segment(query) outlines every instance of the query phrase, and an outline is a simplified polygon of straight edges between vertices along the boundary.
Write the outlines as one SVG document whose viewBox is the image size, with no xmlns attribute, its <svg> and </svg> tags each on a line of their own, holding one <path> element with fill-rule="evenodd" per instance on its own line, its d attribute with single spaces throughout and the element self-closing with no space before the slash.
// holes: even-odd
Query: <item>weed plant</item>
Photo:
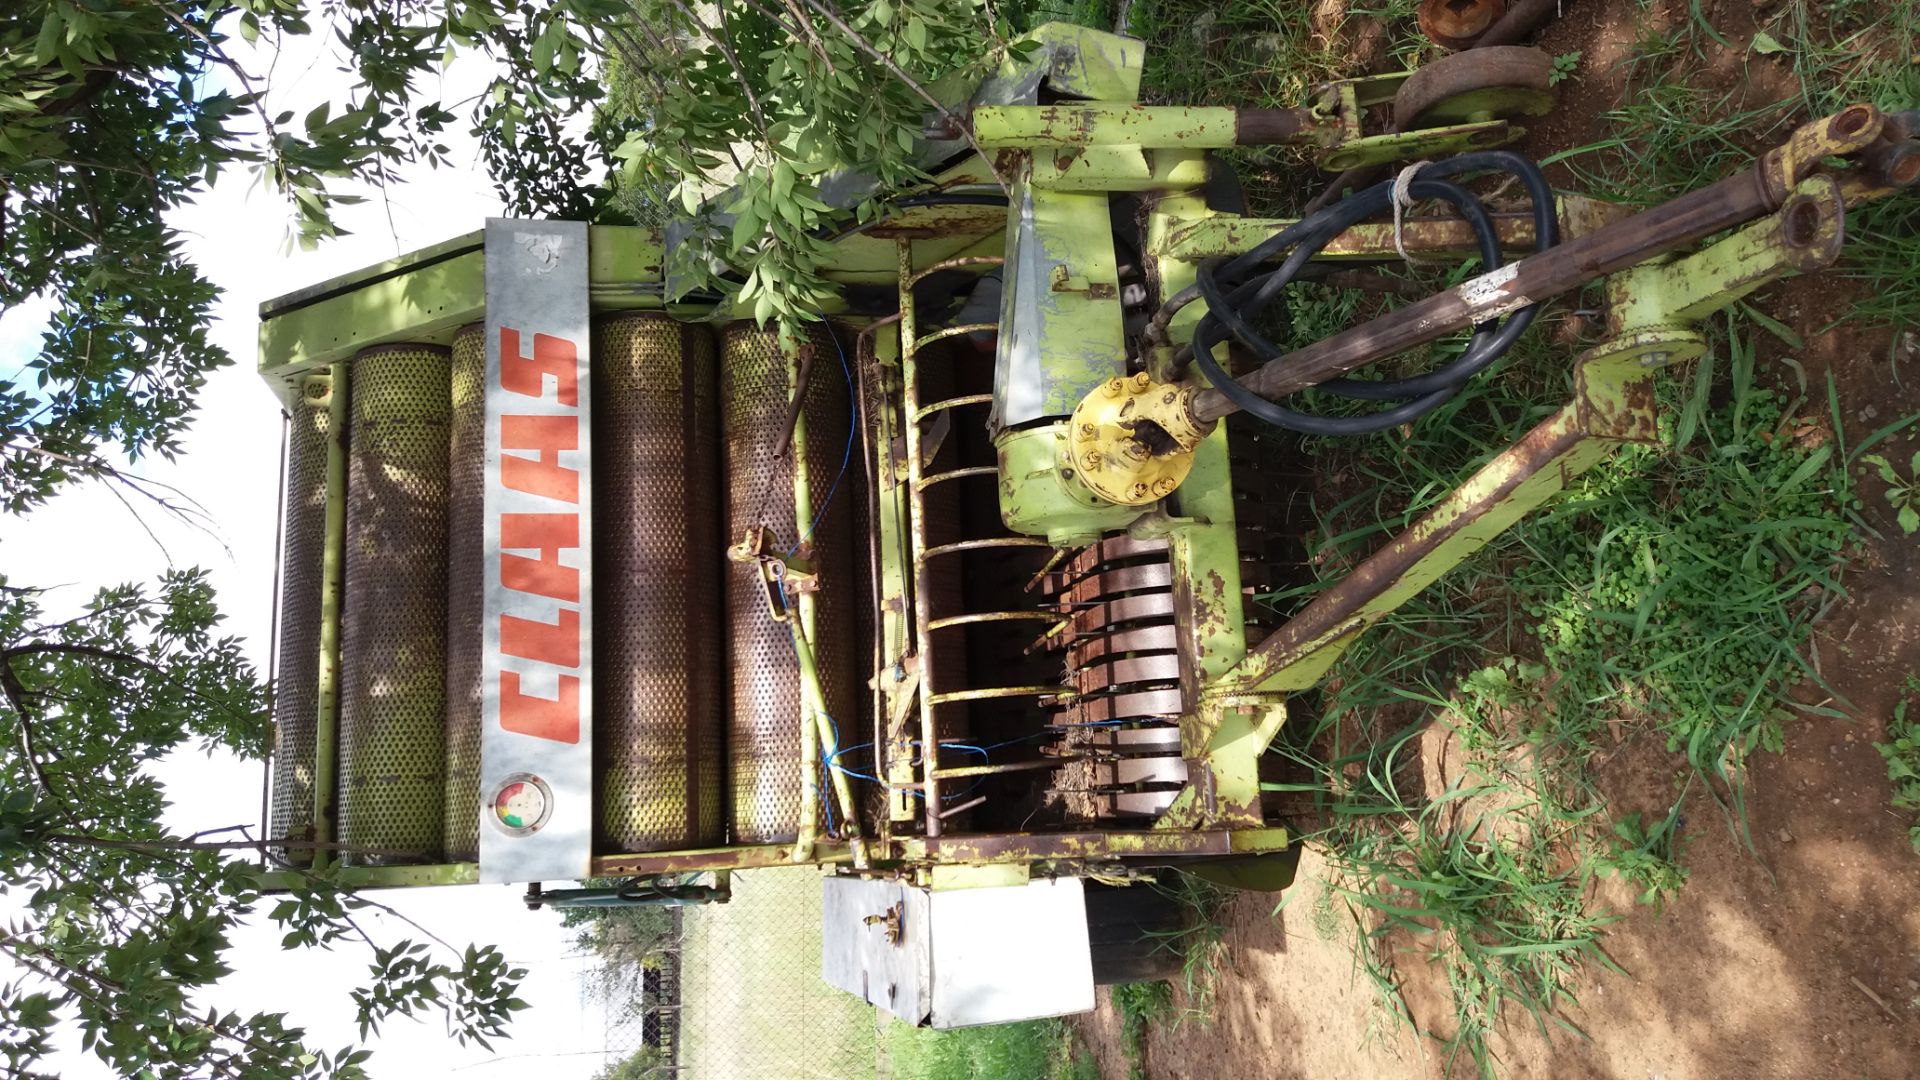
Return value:
<svg viewBox="0 0 1920 1080">
<path fill-rule="evenodd" d="M 1010 1080 L 1098 1080 L 1098 1066 L 1075 1042 L 1071 1029 L 1061 1020 L 1040 1020 L 940 1031 L 894 1022 L 887 1028 L 887 1048 L 892 1074 L 910 1080 L 977 1080 L 987 1077 Z"/>
<path fill-rule="evenodd" d="M 1902 688 L 1902 696 L 1895 706 L 1888 727 L 1888 742 L 1874 744 L 1886 763 L 1887 774 L 1893 789 L 1891 803 L 1897 809 L 1913 813 L 1917 816 L 1907 835 L 1916 853 L 1920 855 L 1920 720 L 1909 719 L 1908 712 L 1915 695 L 1920 693 L 1920 676 L 1909 675 Z"/>
<path fill-rule="evenodd" d="M 1374 985 L 1394 1022 L 1411 1022 L 1397 971 L 1410 957 L 1445 973 L 1454 1015 L 1421 1020 L 1485 1075 L 1495 1071 L 1488 1040 L 1509 1004 L 1541 1025 L 1555 1024 L 1581 965 L 1611 966 L 1601 944 L 1611 913 L 1594 900 L 1600 878 L 1623 880 L 1638 901 L 1657 908 L 1682 888 L 1689 802 L 1705 795 L 1723 812 L 1691 815 L 1745 831 L 1744 782 L 1751 755 L 1777 749 L 1795 716 L 1826 711 L 1788 693 L 1805 684 L 1830 697 L 1807 641 L 1820 616 L 1842 595 L 1842 565 L 1866 527 L 1852 483 L 1866 450 L 1905 422 L 1846 446 L 1833 386 L 1763 386 L 1756 374 L 1754 335 L 1768 332 L 1799 349 L 1793 330 L 1745 304 L 1740 315 L 1717 321 L 1712 355 L 1662 379 L 1659 444 L 1624 449 L 1359 638 L 1311 700 L 1302 700 L 1276 751 L 1309 779 L 1267 786 L 1319 800 L 1311 829 L 1336 871 L 1312 913 L 1316 933 L 1337 933 L 1342 908 L 1356 929 L 1356 971 Z M 1788 0 L 1759 11 L 1760 34 L 1730 42 L 1700 5 L 1660 5 L 1675 24 L 1648 22 L 1626 64 L 1628 89 L 1601 119 L 1602 139 L 1553 154 L 1585 193 L 1645 206 L 1740 171 L 1800 123 L 1862 99 L 1890 111 L 1920 106 L 1914 0 Z M 1301 439 L 1295 452 L 1314 461 L 1317 528 L 1308 566 L 1318 582 L 1263 598 L 1283 614 L 1304 603 L 1571 397 L 1571 353 L 1539 326 L 1494 370 L 1412 426 L 1362 440 Z M 1142 94 L 1152 101 L 1293 106 L 1314 83 L 1426 59 L 1403 1 L 1347 6 L 1348 14 L 1385 16 L 1385 47 L 1364 56 L 1314 22 L 1314 4 L 1140 0 L 1133 29 L 1154 44 Z M 1850 210 L 1843 271 L 1872 283 L 1854 316 L 1899 325 L 1920 310 L 1920 209 L 1908 198 Z M 1594 757 L 1624 741 L 1651 737 L 1687 766 L 1666 807 L 1645 814 L 1613 814 L 1590 782 Z M 1237 150 L 1226 158 L 1240 170 L 1256 214 L 1284 213 L 1318 190 L 1322 179 L 1277 155 Z M 1290 288 L 1292 338 L 1306 342 L 1364 320 L 1378 300 L 1302 283 Z M 1920 738 L 1901 710 L 1884 753 L 1895 780 L 1920 784 Z M 1435 782 L 1422 745 L 1449 739 L 1463 760 Z M 1458 340 L 1431 345 L 1402 363 L 1423 370 L 1459 349 Z M 1452 284 L 1473 269 L 1459 266 L 1436 285 Z M 1728 76 L 1727 49 L 1748 69 Z"/>
<path fill-rule="evenodd" d="M 1167 1020 L 1175 1014 L 1172 986 L 1164 980 L 1116 985 L 1111 992 L 1113 1004 L 1120 1014 L 1122 1023 L 1122 1049 L 1128 1063 L 1129 1080 L 1142 1080 L 1146 1075 L 1146 1049 L 1148 1033 L 1152 1026 Z"/>
<path fill-rule="evenodd" d="M 1315 775 L 1311 784 L 1323 795 L 1321 842 L 1338 871 L 1338 891 L 1361 928 L 1360 969 L 1403 1018 L 1395 965 L 1410 956 L 1443 972 L 1455 1007 L 1449 1022 L 1428 1025 L 1485 1074 L 1494 1070 L 1488 1039 L 1509 1003 L 1545 1027 L 1569 1001 L 1573 976 L 1584 963 L 1612 967 L 1599 942 L 1613 915 L 1593 902 L 1597 877 L 1625 879 L 1641 901 L 1657 907 L 1685 881 L 1677 857 L 1688 793 L 1712 791 L 1744 827 L 1743 778 L 1750 753 L 1777 748 L 1796 709 L 1788 688 L 1819 673 L 1801 654 L 1813 622 L 1840 593 L 1838 570 L 1858 526 L 1847 464 L 1856 459 L 1831 437 L 1830 401 L 1761 388 L 1754 378 L 1753 322 L 1741 315 L 1725 321 L 1714 356 L 1661 385 L 1664 423 L 1658 445 L 1623 449 L 1363 637 L 1329 675 L 1314 726 L 1293 733 L 1280 751 Z M 1330 582 L 1565 400 L 1566 357 L 1536 340 L 1421 423 L 1349 446 L 1325 442 L 1310 448 L 1336 472 L 1319 501 L 1319 547 L 1311 558 Z M 1609 817 L 1587 768 L 1598 747 L 1653 732 L 1697 774 L 1662 815 Z M 1420 739 L 1445 738 L 1458 745 L 1465 765 L 1432 791 L 1420 773 Z"/>
</svg>

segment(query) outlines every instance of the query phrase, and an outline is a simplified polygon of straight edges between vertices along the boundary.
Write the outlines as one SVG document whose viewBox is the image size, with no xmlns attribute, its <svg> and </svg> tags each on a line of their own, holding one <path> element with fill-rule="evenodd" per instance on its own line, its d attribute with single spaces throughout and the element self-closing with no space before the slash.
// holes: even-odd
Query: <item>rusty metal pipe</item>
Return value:
<svg viewBox="0 0 1920 1080">
<path fill-rule="evenodd" d="M 1234 119 L 1234 144 L 1242 146 L 1275 145 L 1298 141 L 1304 134 L 1316 131 L 1320 126 L 1310 111 L 1304 108 L 1264 108 L 1243 107 L 1236 109 Z"/>
<path fill-rule="evenodd" d="M 1753 168 L 1475 279 L 1276 358 L 1241 380 L 1241 386 L 1265 398 L 1278 398 L 1333 379 L 1366 364 L 1575 289 L 1595 279 L 1680 248 L 1779 209 L 1790 189 L 1769 175 L 1775 171 L 1765 159 Z M 1208 423 L 1239 410 L 1221 391 L 1207 388 L 1194 396 L 1189 409 L 1195 422 Z M 1852 123 L 1843 112 L 1828 123 Z"/>
<path fill-rule="evenodd" d="M 1565 0 L 1515 0 L 1503 15 L 1472 43 L 1473 48 L 1517 44 L 1537 31 L 1552 17 L 1558 13 Z"/>
</svg>

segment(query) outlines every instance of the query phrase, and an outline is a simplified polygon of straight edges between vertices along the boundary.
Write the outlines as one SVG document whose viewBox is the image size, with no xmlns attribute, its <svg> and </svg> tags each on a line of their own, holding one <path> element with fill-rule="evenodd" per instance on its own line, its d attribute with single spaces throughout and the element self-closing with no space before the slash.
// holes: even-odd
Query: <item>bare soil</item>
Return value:
<svg viewBox="0 0 1920 1080">
<path fill-rule="evenodd" d="M 1876 483 L 1868 482 L 1861 513 L 1885 535 L 1865 543 L 1842 580 L 1849 594 L 1821 623 L 1812 650 L 1847 719 L 1810 717 L 1789 725 L 1784 753 L 1755 755 L 1748 779 L 1750 839 L 1706 798 L 1689 799 L 1682 860 L 1692 876 L 1661 913 L 1608 886 L 1595 900 L 1624 914 L 1603 943 L 1625 976 L 1588 966 L 1564 1018 L 1579 1031 L 1540 1031 L 1525 1015 L 1508 1015 L 1496 1044 L 1501 1076 L 1673 1080 L 1746 1077 L 1920 1079 L 1920 857 L 1908 846 L 1906 816 L 1890 807 L 1884 764 L 1876 751 L 1907 675 L 1920 670 L 1920 542 L 1892 528 Z M 1443 1059 L 1452 1008 L 1440 968 L 1425 964 L 1411 941 L 1394 958 L 1419 1033 L 1392 1022 L 1354 962 L 1354 926 L 1342 907 L 1321 905 L 1327 865 L 1310 849 L 1284 911 L 1272 912 L 1276 897 L 1242 893 L 1225 912 L 1227 947 L 1209 1019 L 1154 1026 L 1143 1063 L 1147 1077 L 1436 1077 L 1473 1075 L 1472 1063 Z M 1890 335 L 1849 325 L 1827 329 L 1862 292 L 1860 284 L 1829 275 L 1789 282 L 1759 294 L 1755 304 L 1798 330 L 1808 344 L 1794 353 L 1813 393 L 1809 419 L 1825 430 L 1824 388 L 1830 371 L 1837 383 L 1843 431 L 1850 443 L 1920 407 L 1920 381 Z M 1657 29 L 1691 17 L 1687 0 L 1656 3 L 1644 14 L 1637 0 L 1568 0 L 1566 13 L 1538 42 L 1551 53 L 1583 52 L 1577 81 L 1555 115 L 1537 127 L 1527 149 L 1538 156 L 1606 137 L 1604 114 L 1626 91 L 1620 64 L 1645 26 Z M 1684 776 L 1684 762 L 1655 737 L 1631 738 L 1597 764 L 1596 782 L 1615 813 L 1664 814 Z M 1785 96 L 1792 81 L 1708 43 L 1709 59 L 1752 104 Z M 1128 1077 L 1118 1014 L 1103 994 L 1100 1010 L 1078 1022 L 1106 1077 Z M 1708 0 L 1700 6 L 1722 35 L 1743 46 L 1769 5 L 1745 0 Z M 1799 377 L 1779 361 L 1786 348 L 1762 335 L 1763 376 L 1789 389 Z M 1881 448 L 1902 464 L 1917 444 L 1898 436 Z M 1811 705 L 1828 696 L 1808 685 L 1800 694 Z"/>
</svg>

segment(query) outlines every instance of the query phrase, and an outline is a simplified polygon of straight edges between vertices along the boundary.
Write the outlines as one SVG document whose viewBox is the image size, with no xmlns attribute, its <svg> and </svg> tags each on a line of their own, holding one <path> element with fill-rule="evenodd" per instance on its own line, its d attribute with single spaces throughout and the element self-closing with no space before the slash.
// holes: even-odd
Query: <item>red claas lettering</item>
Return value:
<svg viewBox="0 0 1920 1080">
<path fill-rule="evenodd" d="M 577 416 L 503 415 L 501 419 L 501 450 L 532 450 L 538 455 L 531 460 L 502 454 L 500 464 L 502 484 L 516 490 L 568 503 L 579 503 L 579 472 L 559 464 L 559 452 L 578 448 L 579 426 Z"/>
<path fill-rule="evenodd" d="M 545 397 L 545 377 L 550 375 L 555 378 L 558 403 L 575 408 L 578 402 L 576 346 L 568 339 L 535 333 L 532 357 L 522 355 L 520 331 L 503 327 L 500 332 L 500 384 L 503 389 L 534 398 Z"/>
</svg>

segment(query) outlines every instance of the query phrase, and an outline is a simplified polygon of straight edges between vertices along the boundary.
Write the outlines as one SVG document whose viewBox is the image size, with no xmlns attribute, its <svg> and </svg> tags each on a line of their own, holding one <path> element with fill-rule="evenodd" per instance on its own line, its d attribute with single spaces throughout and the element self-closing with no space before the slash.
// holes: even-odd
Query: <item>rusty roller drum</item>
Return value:
<svg viewBox="0 0 1920 1080">
<path fill-rule="evenodd" d="M 342 651 L 343 688 L 340 718 L 339 839 L 350 848 L 380 849 L 382 854 L 348 854 L 349 861 L 364 865 L 426 861 L 436 857 L 444 840 L 445 766 L 445 652 L 449 486 L 450 366 L 448 349 L 424 345 L 394 345 L 364 350 L 353 363 Z"/>
<path fill-rule="evenodd" d="M 450 431 L 446 643 L 444 854 L 450 860 L 477 859 L 481 720 L 485 410 L 485 324 L 472 324 L 462 329 L 454 339 L 451 357 L 451 427 Z"/>
<path fill-rule="evenodd" d="M 801 703 L 798 663 L 787 628 L 771 621 L 754 568 L 730 564 L 726 571 L 726 623 L 731 683 L 726 745 L 729 807 L 734 843 L 785 843 L 797 835 L 801 785 L 799 762 Z M 868 741 L 855 722 L 854 693 L 866 661 L 854 630 L 852 492 L 844 478 L 828 503 L 845 459 L 850 424 L 847 385 L 835 343 L 824 326 L 816 324 L 809 331 L 815 353 L 803 410 L 806 439 L 804 459 L 812 505 L 826 511 L 801 550 L 811 552 L 823 584 L 817 596 L 813 644 L 828 709 L 839 725 L 843 746 Z M 794 363 L 781 354 L 775 332 L 736 322 L 724 329 L 721 380 L 722 422 L 727 468 L 729 542 L 736 542 L 748 528 L 766 524 L 783 546 L 792 546 L 806 526 L 795 522 L 793 460 L 777 453 L 786 422 Z"/>
<path fill-rule="evenodd" d="M 719 845 L 724 841 L 722 735 L 724 660 L 720 613 L 724 560 L 720 513 L 719 417 L 714 346 L 709 330 L 655 314 L 629 314 L 599 321 L 593 367 L 595 623 L 594 739 L 599 792 L 598 850 L 633 853 Z"/>
<path fill-rule="evenodd" d="M 273 704 L 274 740 L 269 836 L 281 839 L 310 839 L 316 802 L 314 789 L 321 578 L 325 544 L 327 436 L 329 417 L 327 398 L 297 400 L 290 409 L 284 523 L 285 530 L 278 652 Z"/>
</svg>

